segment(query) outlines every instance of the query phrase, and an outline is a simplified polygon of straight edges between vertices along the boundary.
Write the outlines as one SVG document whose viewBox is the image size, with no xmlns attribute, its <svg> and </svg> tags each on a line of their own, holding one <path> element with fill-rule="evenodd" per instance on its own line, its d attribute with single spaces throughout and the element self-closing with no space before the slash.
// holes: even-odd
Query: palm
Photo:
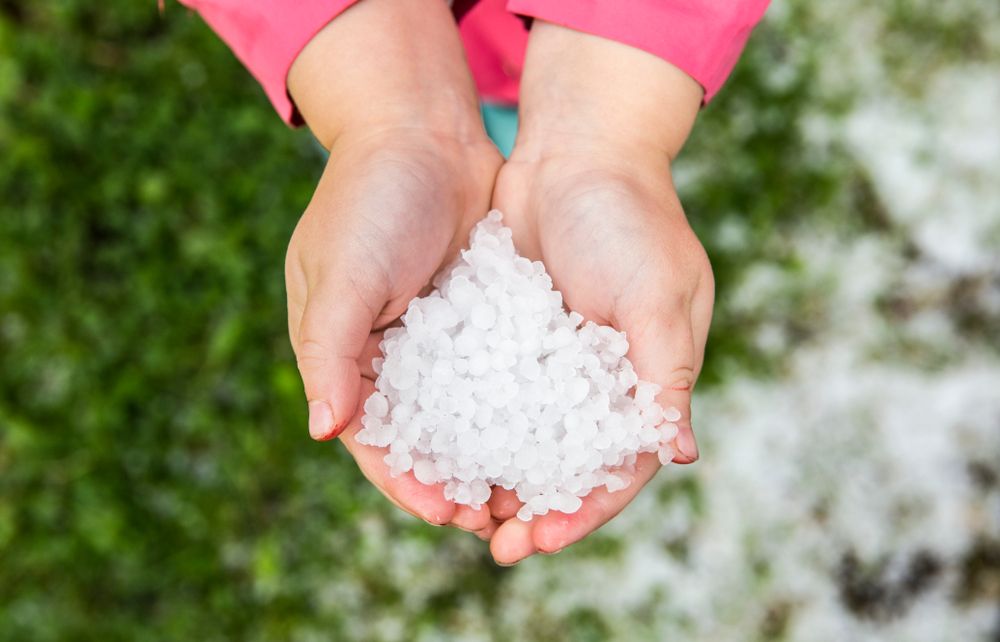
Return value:
<svg viewBox="0 0 1000 642">
<path fill-rule="evenodd" d="M 332 156 L 313 200 L 300 222 L 289 246 L 287 281 L 290 308 L 305 306 L 309 291 L 323 280 L 335 276 L 347 279 L 361 300 L 376 313 L 374 328 L 381 328 L 393 321 L 458 248 L 480 214 L 467 202 L 470 194 L 485 201 L 488 197 L 490 183 L 480 186 L 469 186 L 457 182 L 436 164 L 435 152 L 423 149 L 384 149 L 372 151 L 366 148 Z M 333 267 L 350 266 L 350 270 L 334 275 Z"/>
<path fill-rule="evenodd" d="M 320 372 L 326 385 L 325 396 L 331 397 L 346 425 L 340 437 L 368 479 L 398 506 L 433 523 L 453 523 L 476 531 L 489 522 L 488 512 L 457 511 L 453 503 L 445 500 L 441 488 L 423 486 L 409 473 L 393 479 L 383 461 L 387 449 L 362 446 L 353 437 L 360 428 L 361 405 L 374 389 L 371 361 L 376 356 L 383 329 L 397 320 L 411 299 L 418 295 L 461 246 L 473 225 L 486 209 L 499 158 L 494 149 L 485 147 L 468 152 L 461 174 L 440 147 L 396 138 L 389 144 L 365 144 L 334 151 L 310 205 L 293 234 L 286 264 L 290 334 L 303 372 Z"/>
<path fill-rule="evenodd" d="M 599 324 L 609 324 L 627 333 L 631 344 L 629 356 L 641 377 L 664 385 L 661 401 L 684 408 L 690 386 L 674 385 L 686 375 L 692 384 L 700 366 L 711 308 L 711 274 L 704 252 L 687 223 L 670 182 L 669 173 L 629 175 L 572 162 L 547 167 L 509 163 L 500 174 L 493 204 L 504 212 L 520 252 L 545 263 L 556 288 L 562 292 L 567 306 Z M 617 514 L 661 466 L 654 454 L 644 454 L 638 460 L 634 484 L 617 494 L 597 489 L 588 496 L 576 514 L 550 513 L 526 524 L 510 519 L 499 528 L 491 545 L 498 559 L 517 559 L 536 550 L 554 551 L 581 538 Z M 512 494 L 499 490 L 490 505 L 494 518 L 509 518 L 520 504 Z M 675 366 L 690 360 L 690 366 Z"/>
</svg>

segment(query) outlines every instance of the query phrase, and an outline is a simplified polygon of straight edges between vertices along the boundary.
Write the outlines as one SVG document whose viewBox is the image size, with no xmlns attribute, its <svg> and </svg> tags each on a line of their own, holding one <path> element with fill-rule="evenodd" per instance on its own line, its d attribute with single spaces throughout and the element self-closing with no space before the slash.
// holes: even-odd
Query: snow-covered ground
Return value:
<svg viewBox="0 0 1000 642">
<path fill-rule="evenodd" d="M 778 0 L 751 47 L 784 50 L 771 59 L 751 52 L 743 62 L 761 70 L 765 95 L 800 83 L 809 94 L 793 111 L 776 113 L 768 95 L 738 99 L 723 118 L 732 132 L 752 131 L 757 118 L 780 118 L 803 142 L 795 161 L 828 167 L 838 182 L 833 194 L 780 222 L 762 247 L 782 247 L 783 261 L 769 260 L 764 251 L 738 270 L 726 299 L 717 303 L 720 318 L 748 320 L 747 332 L 758 354 L 773 363 L 768 378 L 738 367 L 696 395 L 695 424 L 704 456 L 697 465 L 664 470 L 624 513 L 586 542 L 552 557 L 535 557 L 495 577 L 495 586 L 465 596 L 451 621 L 413 629 L 433 596 L 482 555 L 478 542 L 453 540 L 443 549 L 415 540 L 392 542 L 386 524 L 373 517 L 365 523 L 360 565 L 393 569 L 386 581 L 402 590 L 405 608 L 355 623 L 357 639 L 593 640 L 970 642 L 1000 639 L 1000 120 L 1000 3 L 978 2 L 822 3 Z M 719 160 L 712 141 L 683 155 L 675 169 L 682 194 L 720 163 L 752 163 L 754 152 L 728 142 L 735 158 Z M 746 220 L 727 215 L 713 232 L 716 251 L 738 248 L 749 238 Z M 339 609 L 362 605 L 364 589 L 347 584 L 331 586 L 323 602 Z M 849 210 L 859 202 L 872 210 L 863 216 Z"/>
<path fill-rule="evenodd" d="M 968 61 L 959 56 L 921 69 L 916 87 L 908 81 L 914 70 L 885 60 L 877 48 L 892 44 L 893 27 L 874 5 L 851 2 L 814 10 L 812 27 L 829 29 L 830 41 L 819 43 L 817 82 L 826 83 L 830 94 L 850 97 L 847 109 L 805 113 L 797 124 L 819 154 L 838 148 L 868 179 L 886 219 L 863 233 L 812 221 L 795 229 L 788 238 L 802 269 L 791 272 L 765 262 L 747 267 L 735 298 L 720 304 L 755 318 L 772 319 L 789 291 L 810 291 L 820 306 L 810 311 L 808 339 L 790 337 L 781 318 L 760 325 L 757 347 L 781 359 L 780 375 L 770 380 L 738 375 L 698 397 L 695 415 L 704 457 L 695 467 L 666 469 L 602 535 L 615 541 L 611 555 L 558 558 L 523 565 L 506 587 L 501 608 L 515 630 L 529 631 L 538 620 L 564 621 L 582 608 L 601 613 L 617 640 L 724 640 L 780 639 L 819 641 L 862 640 L 956 642 L 999 639 L 1000 631 L 996 559 L 1000 542 L 1000 243 L 1000 68 L 995 9 L 984 3 L 963 3 L 983 20 L 976 34 L 986 48 Z M 792 34 L 804 3 L 776 3 L 771 27 L 801 41 L 815 34 Z M 945 26 L 959 12 L 913 3 Z"/>
<path fill-rule="evenodd" d="M 524 566 L 506 597 L 514 603 L 547 593 L 544 609 L 577 609 L 586 604 L 609 617 L 623 639 L 745 640 L 771 631 L 776 639 L 805 640 L 970 641 L 992 639 L 998 624 L 998 609 L 988 594 L 965 596 L 976 542 L 1000 534 L 1000 493 L 994 476 L 1000 461 L 1000 370 L 995 356 L 984 346 L 948 344 L 959 352 L 934 369 L 883 356 L 883 345 L 910 333 L 924 341 L 926 320 L 895 326 L 874 311 L 879 297 L 898 287 L 908 266 L 885 245 L 868 238 L 821 243 L 802 238 L 801 247 L 810 251 L 809 271 L 836 279 L 828 295 L 830 327 L 792 355 L 787 373 L 775 381 L 738 379 L 698 399 L 704 458 L 697 466 L 665 470 L 625 513 L 606 528 L 622 544 L 619 554 L 608 557 Z M 781 282 L 750 276 L 747 299 L 765 305 Z M 914 278 L 904 286 L 916 298 L 937 284 Z M 947 314 L 932 322 L 935 336 L 950 336 Z"/>
</svg>

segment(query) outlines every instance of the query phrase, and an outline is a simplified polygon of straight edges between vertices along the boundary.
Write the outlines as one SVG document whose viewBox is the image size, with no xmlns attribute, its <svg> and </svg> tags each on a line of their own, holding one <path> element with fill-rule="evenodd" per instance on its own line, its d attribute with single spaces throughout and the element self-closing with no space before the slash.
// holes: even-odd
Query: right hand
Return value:
<svg viewBox="0 0 1000 642">
<path fill-rule="evenodd" d="M 533 27 L 521 84 L 520 127 L 513 152 L 498 176 L 493 205 L 503 211 L 519 252 L 529 258 L 542 260 L 567 305 L 590 320 L 627 332 L 630 345 L 628 356 L 640 378 L 661 385 L 660 404 L 677 407 L 681 414 L 674 461 L 689 464 L 699 457 L 690 420 L 691 391 L 701 366 L 712 311 L 714 287 L 710 264 L 682 209 L 671 178 L 671 164 L 688 135 L 702 100 L 701 87 L 680 69 L 646 51 L 536 19 Z M 514 517 L 521 504 L 514 493 L 498 488 L 489 501 L 492 518 L 504 521 L 491 540 L 491 550 L 498 563 L 513 563 L 537 552 L 551 553 L 582 539 L 619 513 L 661 466 L 655 454 L 640 454 L 631 486 L 614 494 L 599 487 L 584 498 L 582 507 L 572 515 L 554 511 L 525 523 Z"/>
<path fill-rule="evenodd" d="M 453 523 L 468 530 L 478 531 L 490 526 L 489 510 L 457 509 L 443 497 L 441 485 L 423 486 L 409 473 L 393 479 L 383 459 L 388 449 L 361 445 L 353 438 L 360 427 L 362 402 L 373 392 L 375 375 L 371 363 L 377 352 L 383 329 L 398 319 L 411 299 L 424 292 L 433 277 L 466 242 L 472 226 L 488 208 L 493 183 L 501 157 L 488 142 L 472 147 L 421 132 L 397 131 L 337 144 L 316 190 L 291 239 L 286 261 L 289 331 L 309 405 L 309 431 L 314 440 L 340 438 L 368 479 L 399 507 L 433 524 Z"/>
<path fill-rule="evenodd" d="M 314 135 L 331 153 L 314 195 L 291 237 L 286 262 L 289 332 L 309 406 L 309 432 L 317 440 L 341 439 L 366 477 L 400 508 L 433 524 L 452 524 L 488 538 L 495 526 L 486 507 L 476 511 L 444 499 L 442 485 L 424 486 L 409 472 L 393 479 L 383 459 L 388 449 L 361 445 L 354 438 L 360 427 L 362 402 L 374 391 L 372 364 L 384 329 L 402 315 L 411 299 L 427 290 L 432 278 L 467 241 L 472 226 L 488 210 L 493 186 L 502 158 L 484 132 L 475 91 L 450 10 L 439 0 L 399 3 L 392 0 L 366 0 L 349 8 L 318 33 L 298 56 L 288 75 L 288 90 Z"/>
</svg>

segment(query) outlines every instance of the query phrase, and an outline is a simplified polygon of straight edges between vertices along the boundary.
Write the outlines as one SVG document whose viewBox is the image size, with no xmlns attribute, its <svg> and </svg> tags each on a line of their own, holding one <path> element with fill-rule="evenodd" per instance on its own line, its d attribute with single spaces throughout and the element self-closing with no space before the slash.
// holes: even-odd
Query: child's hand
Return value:
<svg viewBox="0 0 1000 642">
<path fill-rule="evenodd" d="M 520 253 L 543 261 L 569 308 L 600 324 L 609 324 L 627 333 L 630 357 L 640 378 L 663 386 L 658 402 L 681 410 L 675 461 L 688 464 L 698 457 L 690 416 L 691 391 L 700 370 L 713 307 L 714 285 L 708 257 L 686 220 L 671 179 L 670 160 L 685 139 L 701 96 L 694 82 L 659 59 L 624 46 L 542 23 L 534 28 L 522 89 L 522 126 L 514 152 L 498 177 L 493 204 L 504 213 Z M 551 553 L 583 538 L 620 512 L 660 467 L 656 454 L 641 454 L 631 486 L 613 494 L 599 488 L 585 498 L 581 509 L 573 515 L 551 512 L 526 524 L 512 517 L 520 505 L 513 493 L 497 489 L 489 502 L 494 520 L 505 520 L 492 537 L 491 550 L 498 563 L 511 563 L 539 551 Z M 541 73 L 551 74 L 542 85 L 534 82 Z M 643 81 L 629 82 L 628 73 Z M 568 62 L 565 51 L 575 52 Z"/>
<path fill-rule="evenodd" d="M 534 259 L 542 259 L 569 308 L 598 323 L 611 325 L 626 332 L 631 346 L 628 355 L 641 378 L 664 387 L 657 400 L 665 407 L 674 406 L 683 413 L 675 446 L 677 463 L 691 463 L 699 455 L 691 429 L 690 406 L 691 390 L 700 370 L 713 306 L 713 278 L 707 256 L 687 222 L 672 186 L 668 167 L 659 162 L 645 165 L 633 158 L 616 158 L 613 151 L 602 157 L 596 151 L 584 158 L 553 158 L 539 162 L 508 162 L 500 174 L 493 204 L 505 213 L 519 251 Z M 640 455 L 634 481 L 627 489 L 612 494 L 600 488 L 586 497 L 580 511 L 571 515 L 554 512 L 536 517 L 529 525 L 511 518 L 494 533 L 491 547 L 498 562 L 515 561 L 537 551 L 552 552 L 581 539 L 616 515 L 660 468 L 655 452 Z M 520 506 L 513 494 L 498 488 L 490 504 L 494 519 L 509 519 Z"/>
<path fill-rule="evenodd" d="M 488 142 L 477 148 L 420 133 L 398 132 L 337 144 L 311 202 L 291 238 L 286 263 L 290 335 L 309 402 L 309 430 L 314 439 L 325 440 L 339 435 L 365 475 L 400 507 L 433 523 L 455 522 L 468 530 L 479 530 L 489 524 L 488 511 L 459 510 L 444 499 L 441 488 L 420 485 L 410 473 L 392 479 L 382 459 L 388 449 L 363 446 L 352 438 L 360 427 L 361 403 L 373 392 L 372 358 L 377 356 L 381 330 L 396 320 L 439 270 L 466 242 L 470 229 L 488 207 L 491 188 L 500 159 Z"/>
<path fill-rule="evenodd" d="M 399 507 L 434 524 L 450 523 L 485 536 L 495 527 L 486 508 L 477 512 L 444 499 L 441 485 L 423 486 L 409 473 L 393 479 L 383 459 L 388 449 L 361 445 L 354 439 L 363 413 L 361 405 L 373 390 L 372 358 L 377 356 L 382 330 L 393 323 L 447 261 L 466 243 L 473 224 L 486 213 L 501 158 L 483 130 L 472 83 L 464 62 L 454 22 L 444 2 L 402 3 L 368 0 L 346 11 L 313 39 L 296 61 L 289 76 L 289 90 L 314 134 L 331 152 L 324 174 L 292 237 L 286 260 L 289 331 L 309 405 L 309 430 L 314 439 L 327 440 L 339 435 L 366 477 Z"/>
</svg>

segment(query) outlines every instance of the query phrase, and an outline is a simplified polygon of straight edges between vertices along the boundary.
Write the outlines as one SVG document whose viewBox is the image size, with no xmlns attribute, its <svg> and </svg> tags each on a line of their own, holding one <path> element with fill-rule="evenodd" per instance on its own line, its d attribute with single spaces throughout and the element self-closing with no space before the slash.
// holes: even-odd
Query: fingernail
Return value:
<svg viewBox="0 0 1000 642">
<path fill-rule="evenodd" d="M 309 413 L 309 431 L 310 435 L 313 439 L 321 441 L 330 439 L 335 436 L 333 433 L 333 415 L 332 410 L 327 402 L 320 400 L 309 401 L 308 407 Z"/>
<path fill-rule="evenodd" d="M 504 563 L 497 561 L 494 562 L 499 566 L 504 567 L 511 567 L 516 565 L 522 560 L 518 560 L 518 561 L 508 563 Z"/>
<path fill-rule="evenodd" d="M 677 448 L 679 452 L 692 462 L 698 459 L 699 455 L 698 447 L 692 431 L 690 430 L 682 430 L 679 434 L 676 441 Z"/>
</svg>

